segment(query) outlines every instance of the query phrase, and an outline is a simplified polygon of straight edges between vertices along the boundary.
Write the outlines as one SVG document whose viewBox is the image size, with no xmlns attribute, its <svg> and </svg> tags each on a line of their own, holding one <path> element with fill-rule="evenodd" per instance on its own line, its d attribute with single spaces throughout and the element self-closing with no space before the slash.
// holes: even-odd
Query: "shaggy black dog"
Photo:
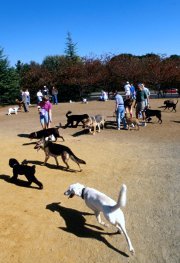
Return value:
<svg viewBox="0 0 180 263">
<path fill-rule="evenodd" d="M 88 114 L 74 115 L 68 115 L 72 113 L 73 112 L 69 111 L 66 113 L 67 120 L 67 124 L 63 127 L 65 128 L 69 127 L 68 126 L 77 128 L 78 125 L 81 121 L 84 125 L 83 121 L 89 117 L 89 115 Z M 75 126 L 74 123 L 74 122 L 76 122 Z"/>
<path fill-rule="evenodd" d="M 40 189 L 43 189 L 43 185 L 40 181 L 39 182 L 35 176 L 35 165 L 31 166 L 26 165 L 22 164 L 19 164 L 19 163 L 16 159 L 12 158 L 10 159 L 9 160 L 9 165 L 12 169 L 13 167 L 13 176 L 11 177 L 11 181 L 13 182 L 17 182 L 18 175 L 25 175 L 28 181 L 28 186 L 30 186 L 33 181 L 36 185 L 38 185 Z"/>
<path fill-rule="evenodd" d="M 146 118 L 149 122 L 151 119 L 151 117 L 156 116 L 158 119 L 158 121 L 161 125 L 162 121 L 161 116 L 161 111 L 159 110 L 152 110 L 147 108 L 143 111 L 145 111 Z"/>
<path fill-rule="evenodd" d="M 39 139 L 43 138 L 48 137 L 51 135 L 55 135 L 54 136 L 57 141 L 57 138 L 61 138 L 64 141 L 63 135 L 62 137 L 59 132 L 59 128 L 62 126 L 60 124 L 60 126 L 52 128 L 45 129 L 34 132 L 29 134 L 29 138 L 32 139 Z"/>
<path fill-rule="evenodd" d="M 176 103 L 172 100 L 165 100 L 164 103 L 165 107 L 164 110 L 168 109 L 168 111 L 171 107 L 173 112 L 173 109 L 176 113 L 176 106 L 178 102 L 178 99 Z"/>
</svg>

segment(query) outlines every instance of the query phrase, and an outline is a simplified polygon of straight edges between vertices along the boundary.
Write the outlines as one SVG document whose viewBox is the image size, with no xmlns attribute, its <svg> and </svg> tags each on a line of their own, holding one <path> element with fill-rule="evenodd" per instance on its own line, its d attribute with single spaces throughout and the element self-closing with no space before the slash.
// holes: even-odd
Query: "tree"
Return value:
<svg viewBox="0 0 180 263">
<path fill-rule="evenodd" d="M 3 104 L 8 104 L 15 103 L 15 99 L 19 97 L 19 75 L 18 75 L 16 70 L 12 67 L 9 67 L 9 63 L 7 58 L 4 54 L 3 56 L 3 49 L 0 49 L 0 103 Z"/>
<path fill-rule="evenodd" d="M 75 62 L 79 61 L 80 58 L 78 57 L 76 51 L 77 53 L 77 49 L 76 47 L 77 43 L 73 43 L 72 38 L 70 32 L 68 32 L 67 35 L 66 41 L 67 39 L 65 51 L 66 56 L 70 61 Z"/>
</svg>

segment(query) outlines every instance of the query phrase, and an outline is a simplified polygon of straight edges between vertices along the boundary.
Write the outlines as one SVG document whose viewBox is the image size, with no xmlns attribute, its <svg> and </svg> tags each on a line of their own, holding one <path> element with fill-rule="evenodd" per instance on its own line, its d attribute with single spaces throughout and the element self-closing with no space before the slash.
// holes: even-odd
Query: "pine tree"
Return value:
<svg viewBox="0 0 180 263">
<path fill-rule="evenodd" d="M 16 71 L 13 67 L 9 67 L 9 63 L 7 58 L 4 54 L 3 56 L 3 49 L 0 49 L 0 104 L 4 104 L 4 103 L 8 104 L 11 103 L 15 103 L 15 100 L 19 94 L 19 77 Z"/>
<path fill-rule="evenodd" d="M 67 35 L 66 41 L 67 39 L 65 53 L 67 58 L 74 62 L 76 62 L 79 60 L 79 56 L 78 58 L 76 51 L 77 51 L 77 48 L 76 47 L 77 43 L 73 43 L 72 38 L 70 32 L 68 32 Z"/>
</svg>

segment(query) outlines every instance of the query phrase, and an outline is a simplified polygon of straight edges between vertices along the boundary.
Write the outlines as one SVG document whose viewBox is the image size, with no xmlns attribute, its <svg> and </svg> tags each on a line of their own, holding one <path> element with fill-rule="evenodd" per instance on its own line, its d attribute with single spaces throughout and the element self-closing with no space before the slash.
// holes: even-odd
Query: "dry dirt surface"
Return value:
<svg viewBox="0 0 180 263">
<path fill-rule="evenodd" d="M 86 161 L 87 165 L 81 165 L 83 171 L 79 173 L 77 164 L 69 160 L 71 171 L 66 171 L 60 156 L 59 158 L 60 168 L 56 167 L 54 158 L 50 158 L 47 166 L 42 166 L 44 159 L 44 152 L 34 150 L 35 140 L 31 141 L 27 138 L 28 134 L 41 129 L 36 106 L 30 108 L 30 113 L 20 112 L 16 115 L 7 116 L 8 107 L 0 108 L 0 136 L 1 140 L 0 177 L 0 193 L 1 197 L 0 214 L 0 262 L 7 263 L 69 263 L 73 262 L 80 263 L 128 262 L 145 263 L 180 263 L 180 229 L 179 212 L 180 196 L 179 192 L 180 186 L 179 174 L 180 168 L 180 101 L 177 105 L 177 113 L 162 109 L 162 124 L 158 124 L 155 116 L 146 127 L 140 127 L 139 131 L 116 130 L 113 114 L 114 108 L 114 101 L 100 102 L 94 101 L 87 104 L 77 103 L 61 103 L 53 108 L 53 126 L 66 123 L 65 113 L 70 110 L 75 114 L 86 113 L 90 115 L 103 114 L 107 121 L 106 129 L 94 136 L 84 132 L 81 125 L 76 128 L 59 129 L 66 142 L 57 141 L 67 146 L 80 158 Z M 69 199 L 63 194 L 69 185 L 77 182 L 95 188 L 116 200 L 121 186 L 124 182 L 127 186 L 127 205 L 123 210 L 126 220 L 126 228 L 135 250 L 135 256 L 130 255 L 124 235 L 117 234 L 115 227 L 111 226 L 107 228 L 103 227 L 98 224 L 94 215 L 81 198 L 77 197 Z M 19 184 L 12 184 L 9 179 L 12 175 L 12 170 L 8 164 L 9 158 L 15 158 L 21 163 L 25 158 L 30 166 L 36 164 L 36 176 L 44 185 L 44 190 L 38 190 L 34 184 L 30 187 L 25 187 L 23 183 L 26 179 L 23 175 L 19 177 Z M 163 99 L 151 100 L 151 108 L 156 109 L 163 104 Z"/>
</svg>

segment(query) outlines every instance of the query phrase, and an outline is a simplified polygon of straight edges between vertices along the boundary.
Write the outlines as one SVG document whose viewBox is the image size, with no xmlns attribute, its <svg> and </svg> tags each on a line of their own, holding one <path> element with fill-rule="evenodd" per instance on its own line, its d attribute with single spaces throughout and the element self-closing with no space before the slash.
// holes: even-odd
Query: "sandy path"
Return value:
<svg viewBox="0 0 180 263">
<path fill-rule="evenodd" d="M 0 175 L 1 196 L 0 217 L 0 245 L 1 249 L 0 262 L 7 263 L 29 263 L 36 262 L 41 263 L 100 262 L 118 262 L 157 263 L 165 262 L 178 263 L 180 259 L 179 252 L 180 231 L 179 226 L 179 205 L 180 197 L 179 192 L 180 182 L 179 178 L 180 158 L 180 103 L 176 113 L 162 112 L 163 125 L 157 124 L 156 119 L 146 127 L 142 127 L 139 132 L 133 131 L 118 131 L 109 127 L 95 136 L 85 134 L 77 136 L 82 130 L 81 125 L 76 129 L 69 128 L 61 131 L 65 139 L 64 144 L 70 147 L 76 155 L 86 161 L 88 165 L 82 165 L 83 171 L 74 173 L 65 171 L 61 169 L 56 169 L 54 159 L 50 158 L 48 167 L 40 166 L 44 159 L 43 151 L 36 152 L 33 148 L 34 146 L 25 136 L 31 132 L 40 129 L 37 111 L 35 107 L 31 107 L 29 113 L 20 113 L 16 116 L 6 116 L 7 108 L 0 108 L 0 118 L 1 126 L 0 130 L 1 142 Z M 117 235 L 115 227 L 105 228 L 99 226 L 92 212 L 86 207 L 83 200 L 79 198 L 67 199 L 63 194 L 69 184 L 79 182 L 102 191 L 116 200 L 121 184 L 126 183 L 128 190 L 128 202 L 124 211 L 126 219 L 126 227 L 136 252 L 134 258 L 130 255 L 123 235 Z M 109 122 L 113 120 L 112 115 L 114 108 L 114 101 L 106 102 L 91 102 L 87 104 L 75 103 L 66 103 L 53 106 L 53 125 L 66 122 L 65 114 L 69 109 L 74 113 L 104 114 Z M 36 176 L 44 183 L 44 188 L 41 192 L 34 187 L 28 188 L 11 184 L 8 179 L 12 175 L 12 171 L 8 164 L 9 157 L 14 157 L 21 161 L 27 159 L 30 164 L 36 163 Z M 163 100 L 151 100 L 151 107 L 156 108 L 163 105 Z M 70 160 L 69 164 L 72 169 L 78 169 L 77 165 Z M 25 180 L 22 175 L 21 180 Z"/>
</svg>

